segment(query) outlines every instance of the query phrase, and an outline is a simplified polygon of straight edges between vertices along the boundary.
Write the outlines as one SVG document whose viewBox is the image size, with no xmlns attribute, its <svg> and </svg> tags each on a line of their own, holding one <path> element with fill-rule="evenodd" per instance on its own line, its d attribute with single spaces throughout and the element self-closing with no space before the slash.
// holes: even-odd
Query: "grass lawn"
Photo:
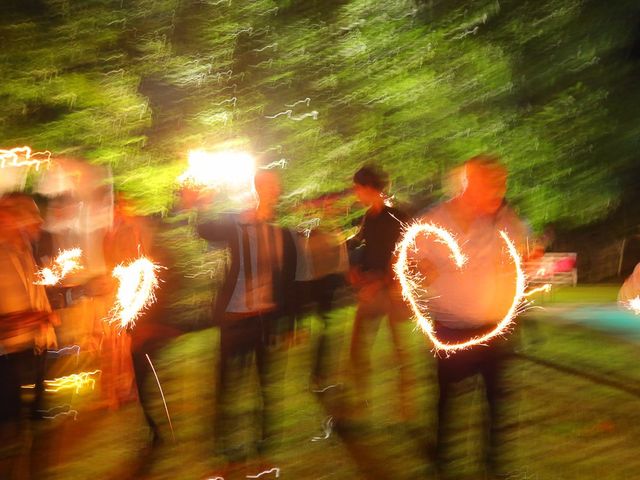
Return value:
<svg viewBox="0 0 640 480">
<path fill-rule="evenodd" d="M 518 353 L 510 363 L 507 375 L 510 394 L 507 403 L 509 441 L 504 447 L 504 456 L 514 479 L 633 479 L 640 469 L 636 440 L 640 437 L 640 346 L 580 327 L 553 322 L 530 310 L 512 336 Z M 39 452 L 34 465 L 38 479 L 120 479 L 125 478 L 192 479 L 213 478 L 223 459 L 214 454 L 213 436 L 217 330 L 209 329 L 179 337 L 153 358 L 168 402 L 176 438 L 174 444 L 153 377 L 146 386 L 153 397 L 153 413 L 160 423 L 166 441 L 146 459 L 147 468 L 139 471 L 148 433 L 139 407 L 133 403 L 115 412 L 84 412 L 83 407 L 92 392 L 83 392 L 70 398 L 50 397 L 49 404 L 69 402 L 79 411 L 77 420 L 63 416 L 40 424 L 34 432 L 34 452 Z M 282 444 L 272 458 L 283 479 L 401 479 L 434 478 L 423 446 L 434 441 L 436 387 L 433 355 L 423 337 L 406 324 L 404 333 L 410 341 L 416 385 L 415 398 L 419 416 L 409 428 L 397 420 L 395 371 L 388 332 L 383 325 L 372 353 L 374 371 L 370 418 L 354 431 L 333 430 L 326 440 L 323 426 L 328 416 L 334 414 L 346 393 L 335 387 L 321 397 L 309 392 L 308 377 L 311 361 L 309 341 L 290 348 L 280 419 L 285 432 Z M 455 437 L 451 466 L 454 478 L 483 478 L 479 476 L 480 430 L 484 401 L 478 380 L 464 381 L 456 406 Z M 346 307 L 334 312 L 330 332 L 337 354 L 332 358 L 338 381 L 344 381 L 353 308 Z M 551 303 L 614 301 L 618 287 L 600 286 L 558 290 Z M 234 406 L 238 416 L 234 439 L 241 444 L 252 427 L 253 395 L 246 385 L 241 400 Z M 313 319 L 311 339 L 319 326 Z M 272 472 L 259 478 L 276 478 Z"/>
</svg>

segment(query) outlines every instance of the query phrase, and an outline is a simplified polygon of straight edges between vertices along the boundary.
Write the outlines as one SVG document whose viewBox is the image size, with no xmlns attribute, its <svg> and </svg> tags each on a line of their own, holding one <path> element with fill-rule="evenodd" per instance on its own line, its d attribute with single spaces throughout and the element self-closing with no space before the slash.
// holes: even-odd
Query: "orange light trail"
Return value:
<svg viewBox="0 0 640 480">
<path fill-rule="evenodd" d="M 127 265 L 120 264 L 114 268 L 112 275 L 119 280 L 120 284 L 116 296 L 115 304 L 108 318 L 109 323 L 117 323 L 123 329 L 135 325 L 135 321 L 143 310 L 155 302 L 155 291 L 158 285 L 157 271 L 162 268 L 143 256 Z"/>
<path fill-rule="evenodd" d="M 517 314 L 519 308 L 525 297 L 526 278 L 522 269 L 522 262 L 514 244 L 504 231 L 500 231 L 499 234 L 505 243 L 514 265 L 516 273 L 516 291 L 511 306 L 503 318 L 491 332 L 459 343 L 444 343 L 438 339 L 434 329 L 433 322 L 428 313 L 426 302 L 418 299 L 418 294 L 426 292 L 421 284 L 423 279 L 422 275 L 411 272 L 408 256 L 409 251 L 416 248 L 416 240 L 419 235 L 426 235 L 435 237 L 437 242 L 442 243 L 448 247 L 451 252 L 451 259 L 459 269 L 463 267 L 467 260 L 458 243 L 451 233 L 439 226 L 429 223 L 425 224 L 415 223 L 407 228 L 397 247 L 398 258 L 394 266 L 394 270 L 401 284 L 403 296 L 410 305 L 420 329 L 428 336 L 437 351 L 452 353 L 475 345 L 484 344 L 495 337 L 505 333 Z"/>
<path fill-rule="evenodd" d="M 67 275 L 83 268 L 79 261 L 83 251 L 79 248 L 72 249 L 60 251 L 58 255 L 55 259 L 51 267 L 45 268 L 41 270 L 37 273 L 38 280 L 34 283 L 38 285 L 52 286 L 58 283 Z"/>
<path fill-rule="evenodd" d="M 38 152 L 32 153 L 32 149 L 27 146 L 22 147 L 18 147 L 8 150 L 4 149 L 0 149 L 0 168 L 31 166 L 35 166 L 37 170 L 42 163 L 50 163 L 51 152 L 47 151 L 43 152 Z"/>
</svg>

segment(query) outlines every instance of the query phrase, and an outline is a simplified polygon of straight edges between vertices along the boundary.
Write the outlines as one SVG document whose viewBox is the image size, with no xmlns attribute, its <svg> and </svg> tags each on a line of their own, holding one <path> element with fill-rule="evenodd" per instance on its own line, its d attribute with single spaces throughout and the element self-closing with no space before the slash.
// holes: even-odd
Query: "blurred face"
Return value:
<svg viewBox="0 0 640 480">
<path fill-rule="evenodd" d="M 355 183 L 353 189 L 356 196 L 359 202 L 368 207 L 374 204 L 381 196 L 381 192 L 370 186 L 366 186 Z"/>
<path fill-rule="evenodd" d="M 496 213 L 500 208 L 505 198 L 507 174 L 505 169 L 498 165 L 485 165 L 474 163 L 469 163 L 465 168 L 467 185 L 463 195 L 466 202 L 471 205 L 478 215 L 490 215 Z"/>
</svg>

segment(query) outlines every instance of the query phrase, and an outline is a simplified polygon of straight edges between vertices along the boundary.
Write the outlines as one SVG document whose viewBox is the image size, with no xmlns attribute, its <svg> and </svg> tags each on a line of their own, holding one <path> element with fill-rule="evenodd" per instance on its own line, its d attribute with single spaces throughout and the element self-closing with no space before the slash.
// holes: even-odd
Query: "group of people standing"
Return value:
<svg viewBox="0 0 640 480">
<path fill-rule="evenodd" d="M 234 365 L 241 365 L 244 372 L 250 358 L 255 358 L 263 408 L 255 451 L 262 455 L 277 443 L 277 429 L 272 419 L 282 399 L 278 397 L 284 373 L 281 348 L 291 329 L 290 318 L 299 300 L 300 288 L 296 286 L 296 243 L 293 232 L 274 225 L 280 182 L 276 172 L 265 170 L 255 176 L 255 188 L 258 200 L 256 209 L 226 218 L 199 223 L 198 235 L 211 242 L 225 242 L 232 255 L 224 285 L 217 294 L 214 316 L 220 327 L 220 372 L 218 418 L 229 420 L 224 413 L 237 378 L 230 376 Z M 507 171 L 495 157 L 479 156 L 468 160 L 460 171 L 460 192 L 455 197 L 432 208 L 415 220 L 435 223 L 447 229 L 463 245 L 469 260 L 462 272 L 452 266 L 449 252 L 436 242 L 421 239 L 414 256 L 429 293 L 430 310 L 435 320 L 435 332 L 443 343 L 454 343 L 469 340 L 492 330 L 508 311 L 515 292 L 514 267 L 499 233 L 503 230 L 520 249 L 524 245 L 526 234 L 525 226 L 505 202 Z M 349 377 L 354 417 L 362 418 L 370 401 L 371 349 L 382 320 L 387 319 L 398 378 L 397 411 L 401 421 L 411 421 L 416 415 L 416 402 L 411 397 L 415 380 L 402 323 L 411 318 L 392 266 L 396 258 L 396 246 L 411 218 L 393 206 L 387 194 L 388 176 L 376 166 L 366 165 L 353 175 L 353 193 L 367 209 L 356 235 L 350 239 L 350 267 L 347 277 L 356 293 L 357 307 L 351 335 Z M 437 373 L 439 390 L 437 442 L 434 461 L 440 474 L 446 473 L 448 428 L 451 418 L 450 407 L 454 384 L 471 376 L 482 375 L 489 408 L 489 421 L 486 466 L 492 474 L 500 471 L 499 449 L 503 385 L 501 376 L 508 348 L 504 338 L 498 338 L 488 344 L 475 346 L 465 351 L 437 356 Z M 322 332 L 310 382 L 318 393 L 335 380 L 331 373 L 317 368 L 327 353 Z M 319 312 L 325 329 L 335 283 L 316 279 L 314 287 L 320 291 Z M 223 452 L 233 461 L 236 455 L 225 441 L 225 422 L 220 420 L 217 435 Z M 335 268 L 326 278 L 336 275 L 341 269 Z M 328 263 L 339 254 L 325 256 Z M 211 198 L 201 204 L 203 209 Z"/>
<path fill-rule="evenodd" d="M 406 226 L 413 221 L 432 222 L 448 230 L 464 247 L 468 262 L 462 272 L 451 264 L 449 251 L 435 241 L 421 238 L 413 255 L 429 295 L 429 307 L 437 337 L 443 342 L 462 342 L 493 329 L 509 307 L 514 292 L 513 269 L 498 232 L 505 231 L 517 246 L 524 245 L 525 227 L 505 201 L 507 171 L 495 157 L 481 156 L 469 159 L 459 171 L 458 194 L 412 219 L 388 198 L 389 177 L 373 164 L 362 167 L 353 175 L 353 193 L 367 209 L 356 235 L 348 239 L 321 227 L 300 234 L 278 225 L 276 215 L 281 189 L 279 174 L 273 170 L 259 170 L 254 179 L 256 208 L 210 219 L 211 192 L 180 192 L 180 210 L 198 210 L 197 235 L 208 242 L 227 249 L 230 258 L 221 287 L 215 290 L 211 317 L 220 334 L 215 434 L 218 452 L 232 463 L 254 453 L 267 460 L 281 436 L 277 418 L 282 406 L 287 349 L 304 315 L 304 302 L 314 302 L 324 330 L 315 337 L 310 383 L 312 391 L 323 392 L 340 381 L 330 361 L 337 357 L 327 332 L 336 295 L 345 281 L 353 287 L 357 304 L 349 350 L 349 376 L 343 380 L 349 388 L 354 417 L 366 412 L 370 400 L 371 350 L 382 321 L 387 318 L 398 381 L 396 412 L 400 421 L 411 422 L 419 411 L 412 395 L 415 380 L 404 324 L 411 316 L 393 269 L 397 245 Z M 30 231 L 40 226 L 35 205 L 19 195 L 22 209 L 9 208 L 15 197 L 0 200 L 0 289 L 13 294 L 0 297 L 0 423 L 5 423 L 20 414 L 20 384 L 15 374 L 26 350 L 52 348 L 56 321 L 43 287 L 34 283 L 36 264 Z M 436 466 L 440 475 L 446 474 L 448 429 L 454 384 L 471 376 L 482 375 L 488 404 L 489 420 L 486 466 L 494 474 L 501 470 L 498 453 L 503 385 L 501 377 L 508 348 L 503 337 L 459 352 L 436 356 L 439 392 Z M 250 379 L 255 365 L 260 408 L 253 445 L 237 445 L 232 438 L 237 419 L 233 412 L 238 386 Z M 144 230 L 121 211 L 103 246 L 106 257 L 117 263 L 143 250 L 160 255 L 158 248 L 145 246 Z M 146 369 L 141 355 L 153 342 L 140 341 L 132 353 L 140 393 Z M 120 345 L 127 333 L 107 337 L 112 349 L 127 348 Z M 11 329 L 15 318 L 28 335 L 21 337 Z M 160 433 L 149 412 L 145 411 L 156 440 Z M 19 347 L 11 344 L 17 338 L 27 338 Z M 32 329 L 24 319 L 34 316 Z M 162 317 L 162 311 L 147 314 Z"/>
</svg>

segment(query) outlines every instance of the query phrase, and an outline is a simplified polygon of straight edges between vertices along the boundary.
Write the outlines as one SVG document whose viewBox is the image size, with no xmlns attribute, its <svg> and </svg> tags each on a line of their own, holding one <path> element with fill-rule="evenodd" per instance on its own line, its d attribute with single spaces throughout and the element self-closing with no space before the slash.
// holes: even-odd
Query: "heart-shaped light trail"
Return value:
<svg viewBox="0 0 640 480">
<path fill-rule="evenodd" d="M 143 256 L 127 265 L 119 265 L 114 268 L 112 275 L 120 282 L 116 297 L 115 304 L 108 319 L 109 323 L 117 323 L 121 329 L 125 329 L 134 325 L 135 321 L 144 309 L 155 302 L 155 291 L 158 285 L 157 271 L 162 268 Z"/>
<path fill-rule="evenodd" d="M 397 247 L 397 260 L 394 266 L 394 270 L 401 284 L 403 296 L 410 306 L 422 331 L 428 336 L 437 351 L 441 350 L 450 353 L 465 349 L 474 345 L 483 344 L 505 332 L 516 316 L 525 296 L 526 278 L 522 269 L 521 259 L 514 244 L 504 231 L 498 232 L 505 243 L 514 264 L 516 276 L 516 289 L 512 303 L 507 313 L 492 331 L 484 335 L 475 337 L 461 343 L 445 343 L 439 340 L 435 332 L 432 320 L 427 312 L 426 302 L 418 299 L 418 293 L 425 293 L 425 289 L 421 285 L 423 278 L 420 273 L 413 272 L 408 257 L 410 250 L 415 249 L 416 240 L 419 235 L 433 236 L 437 242 L 445 244 L 451 252 L 451 259 L 459 269 L 463 267 L 467 260 L 458 243 L 451 233 L 445 229 L 432 223 L 415 223 L 407 228 Z"/>
</svg>

